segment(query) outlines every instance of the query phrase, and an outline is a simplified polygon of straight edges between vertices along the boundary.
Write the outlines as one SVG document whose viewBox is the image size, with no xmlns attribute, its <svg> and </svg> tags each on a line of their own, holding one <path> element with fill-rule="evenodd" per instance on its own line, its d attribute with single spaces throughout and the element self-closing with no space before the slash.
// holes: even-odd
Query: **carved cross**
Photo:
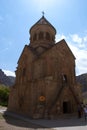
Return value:
<svg viewBox="0 0 87 130">
<path fill-rule="evenodd" d="M 43 12 L 45 11 L 42 11 L 42 15 L 43 17 L 45 13 Z"/>
</svg>

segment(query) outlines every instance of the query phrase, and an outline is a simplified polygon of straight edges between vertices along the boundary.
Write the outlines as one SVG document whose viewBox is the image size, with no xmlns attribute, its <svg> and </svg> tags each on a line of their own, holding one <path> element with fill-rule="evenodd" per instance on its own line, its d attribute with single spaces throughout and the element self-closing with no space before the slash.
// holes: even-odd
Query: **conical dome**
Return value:
<svg viewBox="0 0 87 130">
<path fill-rule="evenodd" d="M 46 19 L 43 15 L 39 21 L 38 21 L 31 27 L 30 32 L 30 45 L 35 46 L 40 45 L 44 44 L 42 45 L 50 44 L 54 44 L 55 42 L 55 38 L 56 30 L 48 21 L 47 19 L 46 21 Z"/>
</svg>

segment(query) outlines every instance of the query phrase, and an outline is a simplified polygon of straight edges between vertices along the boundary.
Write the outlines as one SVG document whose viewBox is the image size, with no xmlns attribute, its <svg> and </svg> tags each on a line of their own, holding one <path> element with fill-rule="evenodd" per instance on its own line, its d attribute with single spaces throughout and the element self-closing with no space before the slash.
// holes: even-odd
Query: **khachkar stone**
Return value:
<svg viewBox="0 0 87 130">
<path fill-rule="evenodd" d="M 22 114 L 22 115 L 26 115 L 32 118 L 38 119 L 39 118 L 57 118 L 62 115 L 65 114 L 72 114 L 77 112 L 77 104 L 81 102 L 82 99 L 81 94 L 80 88 L 78 86 L 76 82 L 75 75 L 75 58 L 72 52 L 68 46 L 68 45 L 64 39 L 56 43 L 55 42 L 56 29 L 54 27 L 44 16 L 44 13 L 40 20 L 35 23 L 30 29 L 29 34 L 30 32 L 30 41 L 29 45 L 25 45 L 25 46 L 19 58 L 18 63 L 17 70 L 15 71 L 16 75 L 16 78 L 15 85 L 11 87 L 8 106 L 8 110 L 11 111 Z"/>
</svg>

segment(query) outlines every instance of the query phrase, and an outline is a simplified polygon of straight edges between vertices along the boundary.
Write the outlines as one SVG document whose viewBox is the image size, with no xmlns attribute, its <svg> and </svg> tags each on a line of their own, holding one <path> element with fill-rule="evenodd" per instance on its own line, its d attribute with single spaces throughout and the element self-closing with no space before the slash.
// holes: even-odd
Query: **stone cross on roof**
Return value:
<svg viewBox="0 0 87 130">
<path fill-rule="evenodd" d="M 42 15 L 43 17 L 45 13 L 43 12 L 45 11 L 42 11 Z"/>
</svg>

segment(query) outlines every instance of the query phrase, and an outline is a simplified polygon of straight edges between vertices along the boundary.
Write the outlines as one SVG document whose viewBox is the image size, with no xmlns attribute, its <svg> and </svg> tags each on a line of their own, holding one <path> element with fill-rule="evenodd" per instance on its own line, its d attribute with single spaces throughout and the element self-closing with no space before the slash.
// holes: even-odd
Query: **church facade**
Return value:
<svg viewBox="0 0 87 130">
<path fill-rule="evenodd" d="M 79 90 L 80 90 L 76 82 L 75 73 L 75 57 L 72 52 L 68 46 L 68 45 L 64 39 L 56 43 L 55 40 L 56 30 L 50 22 L 49 22 L 43 15 L 39 21 L 38 21 L 31 27 L 30 32 L 30 44 L 25 46 L 19 58 L 18 63 L 17 70 L 15 71 L 16 75 L 16 80 L 14 86 L 11 87 L 8 106 L 8 110 L 11 111 L 25 115 L 29 116 L 29 117 L 38 119 L 41 118 L 51 118 L 51 117 L 55 118 L 61 116 L 59 115 L 69 114 L 77 112 L 77 106 L 81 101 L 81 95 Z"/>
</svg>

